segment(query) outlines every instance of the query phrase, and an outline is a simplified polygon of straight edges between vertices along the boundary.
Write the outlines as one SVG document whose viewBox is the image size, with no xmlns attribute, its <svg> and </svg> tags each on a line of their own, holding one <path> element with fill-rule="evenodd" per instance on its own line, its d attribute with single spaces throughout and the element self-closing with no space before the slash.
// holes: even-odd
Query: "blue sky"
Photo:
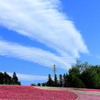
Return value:
<svg viewBox="0 0 100 100">
<path fill-rule="evenodd" d="M 16 1 L 10 0 L 0 0 L 0 69 L 3 73 L 4 71 L 8 72 L 11 76 L 14 71 L 16 72 L 18 77 L 22 84 L 23 85 L 30 85 L 31 83 L 44 82 L 48 79 L 47 78 L 48 74 L 51 74 L 53 78 L 53 71 L 52 67 L 55 63 L 56 64 L 57 70 L 57 75 L 62 74 L 67 72 L 70 67 L 71 69 L 71 65 L 75 64 L 76 60 L 80 60 L 82 62 L 87 62 L 90 64 L 96 65 L 100 64 L 100 47 L 99 45 L 100 41 L 99 37 L 100 27 L 99 29 L 100 24 L 99 19 L 100 21 L 100 13 L 99 15 L 100 5 L 99 7 L 100 1 L 98 0 L 83 0 L 85 1 L 77 0 L 23 0 L 14 0 Z"/>
</svg>

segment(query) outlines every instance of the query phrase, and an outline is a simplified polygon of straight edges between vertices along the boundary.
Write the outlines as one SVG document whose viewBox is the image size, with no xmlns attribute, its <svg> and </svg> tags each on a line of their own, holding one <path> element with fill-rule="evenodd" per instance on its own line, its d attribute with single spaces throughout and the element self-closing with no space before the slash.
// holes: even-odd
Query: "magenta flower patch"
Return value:
<svg viewBox="0 0 100 100">
<path fill-rule="evenodd" d="M 73 100 L 78 97 L 77 96 L 77 95 L 71 92 L 58 90 L 43 90 L 35 88 L 31 86 L 24 86 L 10 85 L 0 85 L 0 99 L 12 100 L 16 99 L 14 100 Z"/>
<path fill-rule="evenodd" d="M 100 89 L 79 89 L 77 90 L 84 91 L 100 91 Z"/>
</svg>

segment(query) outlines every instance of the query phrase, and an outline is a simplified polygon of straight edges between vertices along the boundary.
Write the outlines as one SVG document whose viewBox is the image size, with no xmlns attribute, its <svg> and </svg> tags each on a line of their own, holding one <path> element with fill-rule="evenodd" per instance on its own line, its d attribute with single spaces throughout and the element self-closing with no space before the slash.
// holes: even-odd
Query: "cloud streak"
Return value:
<svg viewBox="0 0 100 100">
<path fill-rule="evenodd" d="M 55 50 L 62 56 L 79 57 L 80 57 L 79 53 L 89 53 L 89 52 L 80 33 L 75 27 L 74 23 L 68 19 L 68 17 L 64 14 L 58 10 L 59 6 L 59 0 L 21 0 L 0 0 L 0 24 L 7 28 L 15 31 L 21 34 L 30 38 L 35 39 L 40 42 L 51 48 Z"/>
<path fill-rule="evenodd" d="M 39 76 L 33 75 L 21 74 L 17 73 L 17 75 L 18 79 L 22 81 L 23 80 L 24 81 L 28 81 L 41 80 L 47 80 L 49 78 L 46 76 Z M 11 76 L 13 76 L 13 73 L 9 72 L 6 72 Z M 3 71 L 2 70 L 2 72 L 3 72 Z"/>
<path fill-rule="evenodd" d="M 50 48 L 51 48 L 57 52 L 59 56 L 55 55 L 56 54 L 49 52 L 51 51 L 46 51 L 42 50 L 42 48 L 29 47 L 20 45 L 20 44 L 8 42 L 6 41 L 0 40 L 0 55 L 11 57 L 15 57 L 15 58 L 27 60 L 32 62 L 37 63 L 44 66 L 51 67 L 52 67 L 53 64 L 56 64 L 59 68 L 68 69 L 71 67 L 71 63 L 75 63 L 75 58 L 81 57 L 79 53 L 89 53 L 89 52 L 80 33 L 76 28 L 73 21 L 70 21 L 67 16 L 59 10 L 60 1 L 58 0 L 0 0 L 0 25 L 5 27 L 8 29 L 15 31 L 19 34 L 23 35 L 42 43 Z"/>
<path fill-rule="evenodd" d="M 75 59 L 71 58 L 67 58 L 70 59 L 66 61 L 65 58 L 57 56 L 54 54 L 48 51 L 44 51 L 44 50 L 33 47 L 28 47 L 20 45 L 21 44 L 7 42 L 5 41 L 1 41 L 0 39 L 0 55 L 4 56 L 13 57 L 20 59 L 21 59 L 29 61 L 36 63 L 37 63 L 44 66 L 51 67 L 54 65 L 52 64 L 58 64 L 56 65 L 60 68 L 66 69 L 70 68 L 70 63 L 76 62 L 75 61 Z"/>
</svg>

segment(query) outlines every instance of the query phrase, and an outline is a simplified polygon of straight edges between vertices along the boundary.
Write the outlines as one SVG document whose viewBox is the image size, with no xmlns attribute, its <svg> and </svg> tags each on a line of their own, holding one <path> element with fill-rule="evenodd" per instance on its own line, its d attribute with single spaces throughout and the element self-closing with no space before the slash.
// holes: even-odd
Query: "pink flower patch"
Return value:
<svg viewBox="0 0 100 100">
<path fill-rule="evenodd" d="M 98 95 L 87 94 L 81 93 L 75 93 L 78 97 L 74 100 L 100 100 L 100 96 Z"/>
<path fill-rule="evenodd" d="M 77 96 L 77 95 L 71 92 L 58 90 L 54 91 L 56 90 L 43 90 L 35 88 L 31 86 L 24 86 L 10 85 L 0 85 L 0 99 L 3 99 L 10 100 L 8 99 L 12 100 L 16 99 L 17 100 L 74 100 Z"/>
<path fill-rule="evenodd" d="M 100 91 L 100 89 L 79 89 L 77 90 L 86 91 Z"/>
</svg>

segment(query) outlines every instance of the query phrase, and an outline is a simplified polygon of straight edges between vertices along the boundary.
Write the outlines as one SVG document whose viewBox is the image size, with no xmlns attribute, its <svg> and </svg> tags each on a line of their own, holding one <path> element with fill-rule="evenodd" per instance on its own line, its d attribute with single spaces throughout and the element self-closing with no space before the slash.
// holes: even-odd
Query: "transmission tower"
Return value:
<svg viewBox="0 0 100 100">
<path fill-rule="evenodd" d="M 56 70 L 56 65 L 54 63 L 53 68 L 54 76 L 55 78 Z"/>
</svg>

